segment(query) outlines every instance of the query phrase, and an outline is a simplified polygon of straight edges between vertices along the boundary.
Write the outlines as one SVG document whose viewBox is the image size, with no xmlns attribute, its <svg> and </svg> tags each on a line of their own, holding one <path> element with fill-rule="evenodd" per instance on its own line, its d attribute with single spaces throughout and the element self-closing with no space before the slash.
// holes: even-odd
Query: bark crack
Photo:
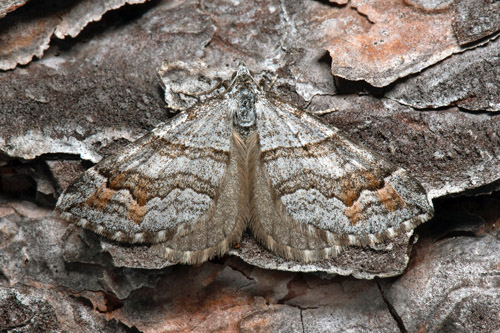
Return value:
<svg viewBox="0 0 500 333">
<path fill-rule="evenodd" d="M 396 322 L 399 329 L 401 333 L 406 333 L 408 332 L 401 317 L 400 317 L 395 308 L 389 301 L 385 296 L 381 285 L 378 279 L 376 279 L 376 282 L 382 298 L 387 307 L 389 312 L 393 318 Z"/>
<path fill-rule="evenodd" d="M 305 328 L 303 318 L 303 309 L 299 308 L 300 314 L 300 319 L 302 327 L 302 332 L 305 333 Z"/>
</svg>

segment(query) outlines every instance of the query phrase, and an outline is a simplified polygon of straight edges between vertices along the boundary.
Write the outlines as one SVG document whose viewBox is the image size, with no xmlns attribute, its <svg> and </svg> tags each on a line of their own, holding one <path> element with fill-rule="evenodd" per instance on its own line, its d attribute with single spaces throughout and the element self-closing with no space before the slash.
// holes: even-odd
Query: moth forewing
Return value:
<svg viewBox="0 0 500 333">
<path fill-rule="evenodd" d="M 233 244 L 239 242 L 244 230 L 249 227 L 256 239 L 278 256 L 304 263 L 333 258 L 347 246 L 371 246 L 412 229 L 432 216 L 433 207 L 421 185 L 404 170 L 393 165 L 368 149 L 351 142 L 335 128 L 263 90 L 245 67 L 240 67 L 231 80 L 223 83 L 228 88 L 221 95 L 207 100 L 179 114 L 170 121 L 157 127 L 148 135 L 90 169 L 61 195 L 57 207 L 63 216 L 81 226 L 113 240 L 130 243 L 152 243 L 155 251 L 172 261 L 186 263 L 200 263 L 227 252 Z"/>
</svg>

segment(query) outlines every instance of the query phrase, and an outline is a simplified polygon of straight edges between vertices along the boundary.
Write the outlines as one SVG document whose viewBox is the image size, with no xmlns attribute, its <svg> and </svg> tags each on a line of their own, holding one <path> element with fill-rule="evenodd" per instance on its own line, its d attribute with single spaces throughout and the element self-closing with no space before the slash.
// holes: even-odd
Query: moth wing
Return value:
<svg viewBox="0 0 500 333">
<path fill-rule="evenodd" d="M 337 129 L 325 124 L 307 113 L 272 99 L 257 101 L 258 118 L 257 123 L 258 140 L 254 149 L 257 153 L 252 197 L 253 219 L 251 226 L 254 235 L 269 249 L 286 258 L 306 262 L 316 261 L 336 256 L 345 245 L 372 245 L 411 229 L 430 218 L 434 211 L 422 186 L 403 169 L 397 167 L 365 148 L 359 146 L 342 136 Z"/>
<path fill-rule="evenodd" d="M 235 156 L 230 155 L 233 143 L 230 121 L 227 117 L 226 102 L 217 99 L 207 103 L 188 113 L 180 113 L 169 122 L 159 126 L 149 134 L 128 146 L 122 151 L 104 160 L 85 172 L 81 178 L 69 187 L 59 199 L 57 207 L 64 217 L 73 221 L 78 225 L 114 240 L 132 243 L 159 243 L 155 248 L 169 260 L 186 263 L 200 263 L 216 255 L 226 252 L 233 242 L 239 240 L 246 223 L 239 215 L 241 190 Z"/>
</svg>

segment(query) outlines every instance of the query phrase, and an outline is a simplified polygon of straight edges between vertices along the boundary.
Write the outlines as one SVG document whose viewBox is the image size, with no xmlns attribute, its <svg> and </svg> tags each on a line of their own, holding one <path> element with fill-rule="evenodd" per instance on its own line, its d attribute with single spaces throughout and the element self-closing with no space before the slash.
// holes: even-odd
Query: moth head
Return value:
<svg viewBox="0 0 500 333">
<path fill-rule="evenodd" d="M 229 90 L 233 100 L 231 110 L 233 118 L 233 124 L 238 127 L 247 129 L 255 125 L 256 119 L 256 109 L 255 111 L 256 95 L 258 94 L 259 90 L 258 86 L 252 74 L 245 65 L 240 65 L 238 69 L 234 74 L 231 82 Z"/>
<path fill-rule="evenodd" d="M 236 91 L 246 88 L 252 90 L 255 92 L 259 91 L 258 85 L 253 75 L 248 68 L 244 65 L 240 64 L 237 71 L 233 75 L 231 81 L 229 90 Z"/>
</svg>

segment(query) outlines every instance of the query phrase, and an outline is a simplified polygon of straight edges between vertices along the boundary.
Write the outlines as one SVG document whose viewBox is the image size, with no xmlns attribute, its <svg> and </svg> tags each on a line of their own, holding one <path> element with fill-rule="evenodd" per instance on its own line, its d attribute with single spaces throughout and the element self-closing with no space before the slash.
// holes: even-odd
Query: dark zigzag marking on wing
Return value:
<svg viewBox="0 0 500 333">
<path fill-rule="evenodd" d="M 187 159 L 194 160 L 202 158 L 208 158 L 217 162 L 224 163 L 228 163 L 229 159 L 229 151 L 222 150 L 209 147 L 205 148 L 197 148 L 178 143 L 173 143 L 163 138 L 158 138 L 158 140 L 148 142 L 149 147 L 147 150 L 143 150 L 138 153 L 131 154 L 125 157 L 119 163 L 108 165 L 109 163 L 102 165 L 101 166 L 100 170 L 118 170 L 120 166 L 130 164 L 131 161 L 140 160 L 146 161 L 153 156 L 157 155 L 173 159 L 174 160 L 179 157 L 186 157 Z M 112 160 L 105 162 L 114 162 Z"/>
<path fill-rule="evenodd" d="M 397 168 L 391 164 L 387 163 L 382 164 L 370 162 L 368 166 L 372 166 L 371 170 L 364 170 L 357 173 L 353 173 L 334 179 L 320 175 L 314 172 L 314 169 L 301 169 L 295 174 L 279 183 L 272 185 L 279 196 L 293 193 L 299 189 L 306 189 L 314 188 L 321 192 L 325 197 L 330 198 L 335 197 L 343 202 L 348 207 L 355 203 L 363 190 L 377 190 L 385 187 L 384 178 L 393 173 Z M 305 159 L 309 158 L 313 159 L 330 155 L 334 153 L 336 149 L 343 148 L 345 155 L 353 155 L 359 158 L 361 164 L 367 159 L 354 150 L 345 151 L 345 146 L 350 147 L 352 144 L 344 145 L 339 143 L 346 140 L 334 133 L 330 136 L 322 140 L 299 147 L 279 147 L 261 152 L 261 159 L 264 163 L 279 158 L 287 158 L 291 160 L 299 158 Z M 308 184 L 299 188 L 293 185 L 301 181 L 302 184 Z M 349 156 L 346 156 L 345 162 L 341 167 L 349 162 Z M 318 185 L 323 183 L 323 187 Z"/>
<path fill-rule="evenodd" d="M 112 190 L 117 191 L 124 189 L 128 190 L 132 197 L 136 202 L 148 201 L 154 197 L 165 196 L 175 189 L 179 189 L 184 190 L 188 188 L 198 193 L 207 194 L 212 200 L 216 195 L 219 184 L 212 184 L 209 180 L 192 173 L 186 172 L 179 172 L 166 179 L 149 177 L 149 176 L 132 171 L 125 171 L 116 176 L 123 177 L 123 181 L 114 182 L 114 177 L 104 174 L 100 174 L 107 179 L 106 187 Z"/>
<path fill-rule="evenodd" d="M 392 174 L 392 170 L 379 174 L 374 174 L 368 171 L 364 172 L 374 179 L 369 180 L 365 177 L 360 180 L 352 177 L 353 174 L 348 175 L 338 178 L 332 180 L 332 178 L 316 174 L 313 169 L 302 169 L 300 174 L 293 175 L 288 179 L 281 182 L 273 186 L 277 195 L 280 197 L 288 194 L 292 194 L 301 189 L 305 190 L 314 189 L 318 190 L 326 199 L 336 198 L 343 202 L 347 207 L 352 206 L 359 198 L 361 192 L 365 190 L 374 191 L 384 188 L 385 184 L 384 178 Z M 301 187 L 297 187 L 297 183 L 302 183 Z M 373 170 L 375 173 L 379 170 Z"/>
<path fill-rule="evenodd" d="M 119 208 L 123 208 L 128 211 L 129 206 L 129 202 L 125 202 L 116 200 L 117 199 L 110 198 L 108 203 L 105 208 L 101 210 L 102 209 L 93 208 L 91 209 L 97 210 L 106 211 L 106 213 L 111 214 L 117 213 Z M 87 206 L 88 208 L 87 200 L 82 201 L 73 203 L 65 210 L 70 212 L 73 208 L 78 207 Z M 178 189 L 183 190 L 190 189 L 199 194 L 206 195 L 203 191 L 196 191 L 190 187 L 186 186 L 184 187 L 178 187 L 173 189 Z M 116 192 L 120 190 L 126 190 L 132 197 L 132 199 L 137 201 L 133 196 L 133 195 L 128 188 L 122 188 L 118 190 L 111 189 L 106 186 L 106 189 L 110 189 L 111 191 Z M 162 199 L 165 196 L 159 196 L 155 195 L 150 197 L 149 201 L 154 198 L 158 198 Z M 114 205 L 113 209 L 109 209 L 113 207 Z M 215 198 L 211 198 L 212 200 Z M 172 191 L 168 192 L 169 193 Z M 87 199 L 89 198 L 84 198 Z"/>
</svg>

